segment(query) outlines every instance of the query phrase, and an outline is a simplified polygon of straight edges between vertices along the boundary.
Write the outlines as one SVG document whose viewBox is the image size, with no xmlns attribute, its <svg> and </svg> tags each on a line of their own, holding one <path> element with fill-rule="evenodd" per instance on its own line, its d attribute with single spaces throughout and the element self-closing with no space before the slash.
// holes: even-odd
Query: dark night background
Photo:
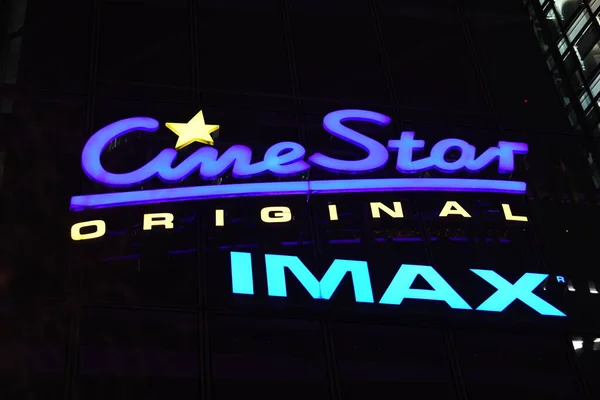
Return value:
<svg viewBox="0 0 600 400">
<path fill-rule="evenodd" d="M 598 266 L 600 177 L 595 163 L 599 139 L 600 35 L 597 0 L 197 0 L 0 0 L 0 399 L 228 399 L 242 396 L 278 399 L 448 398 L 453 399 L 600 399 L 600 296 L 589 289 L 590 279 L 600 288 Z M 149 115 L 164 124 L 154 138 L 135 133 L 116 143 L 106 157 L 107 166 L 125 171 L 142 164 L 164 147 L 174 145 L 175 136 L 164 127 L 165 121 L 185 122 L 202 109 L 208 123 L 222 126 L 215 146 L 221 150 L 240 142 L 260 154 L 275 141 L 294 140 L 310 150 L 357 158 L 361 154 L 328 134 L 320 126 L 325 113 L 346 108 L 373 110 L 393 117 L 389 128 L 360 128 L 383 143 L 411 129 L 430 146 L 442 138 L 457 137 L 475 144 L 480 151 L 503 140 L 528 142 L 529 154 L 516 157 L 516 172 L 505 179 L 527 181 L 528 195 L 393 193 L 218 200 L 76 212 L 69 211 L 70 196 L 108 191 L 90 182 L 80 170 L 80 153 L 87 139 L 98 129 L 121 118 Z M 368 260 L 377 300 L 401 262 L 432 265 L 468 299 L 484 299 L 493 292 L 466 274 L 469 268 L 493 269 L 513 282 L 526 272 L 550 273 L 542 295 L 570 316 L 565 319 L 540 316 L 518 301 L 500 314 L 452 311 L 445 305 L 406 300 L 401 307 L 356 306 L 347 277 L 329 303 L 314 300 L 288 275 L 289 299 L 272 299 L 264 294 L 264 272 L 254 278 L 261 288 L 254 297 L 230 295 L 229 251 L 252 252 L 258 272 L 264 253 L 297 255 L 319 277 L 335 258 Z M 106 219 L 109 231 L 105 237 L 85 242 L 70 241 L 71 224 L 92 219 Z M 140 230 L 144 212 L 174 212 L 177 228 L 169 232 Z M 369 201 L 402 201 L 406 219 L 370 219 Z M 295 215 L 292 223 L 273 226 L 260 222 L 260 208 L 272 205 L 288 205 Z M 458 200 L 474 217 L 441 219 L 436 216 L 446 200 Z M 527 224 L 502 220 L 500 203 L 510 203 L 516 213 L 530 217 Z M 214 208 L 227 209 L 227 226 L 214 227 Z M 390 165 L 372 176 L 398 178 L 392 154 Z M 339 205 L 340 221 L 327 221 L 328 203 Z M 497 178 L 493 167 L 479 177 Z M 316 170 L 311 179 L 332 179 Z M 556 275 L 567 277 L 569 284 L 557 284 Z M 226 175 L 220 183 L 235 181 Z"/>
</svg>

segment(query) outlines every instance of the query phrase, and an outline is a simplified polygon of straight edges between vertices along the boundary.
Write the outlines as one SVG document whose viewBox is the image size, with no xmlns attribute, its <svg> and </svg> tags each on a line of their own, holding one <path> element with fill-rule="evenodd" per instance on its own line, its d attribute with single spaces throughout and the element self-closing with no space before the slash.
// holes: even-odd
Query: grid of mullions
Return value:
<svg viewBox="0 0 600 400">
<path fill-rule="evenodd" d="M 510 137 L 529 142 L 534 151 L 518 168 L 533 189 L 522 209 L 532 219 L 523 232 L 510 225 L 486 226 L 473 196 L 463 201 L 479 216 L 468 227 L 457 221 L 426 219 L 438 206 L 419 205 L 418 198 L 402 199 L 407 210 L 418 210 L 417 216 L 402 225 L 371 225 L 361 202 L 347 209 L 341 229 L 331 230 L 318 204 L 294 205 L 300 226 L 260 231 L 274 240 L 257 241 L 256 221 L 241 221 L 234 234 L 214 231 L 209 211 L 192 206 L 174 210 L 182 231 L 141 238 L 134 233 L 143 210 L 128 211 L 133 224 L 116 224 L 108 246 L 74 248 L 59 269 L 46 271 L 40 290 L 53 300 L 30 311 L 40 325 L 30 326 L 6 304 L 2 314 L 10 330 L 4 331 L 4 397 L 82 398 L 230 398 L 239 394 L 266 397 L 349 399 L 393 393 L 416 397 L 487 399 L 526 394 L 531 398 L 584 398 L 585 387 L 575 373 L 566 329 L 521 329 L 474 323 L 458 327 L 425 318 L 394 320 L 354 314 L 333 316 L 296 307 L 281 309 L 234 304 L 219 297 L 231 290 L 217 277 L 227 265 L 209 249 L 255 243 L 261 251 L 282 251 L 282 242 L 300 243 L 296 252 L 308 258 L 326 254 L 399 253 L 417 262 L 441 264 L 446 272 L 457 266 L 447 260 L 490 255 L 492 246 L 478 253 L 475 238 L 489 236 L 507 268 L 563 273 L 565 265 L 583 277 L 594 273 L 589 260 L 595 258 L 595 192 L 583 154 L 587 139 L 570 133 L 541 60 L 525 12 L 516 2 L 436 1 L 363 1 L 153 2 L 75 1 L 58 4 L 32 0 L 27 22 L 41 28 L 26 36 L 21 77 L 32 89 L 28 115 L 48 132 L 48 146 L 60 155 L 61 188 L 72 193 L 88 192 L 89 184 L 74 167 L 85 139 L 104 124 L 133 115 L 150 115 L 161 120 L 185 121 L 199 108 L 228 130 L 219 140 L 235 142 L 246 140 L 258 147 L 282 140 L 295 140 L 312 149 L 332 144 L 319 125 L 323 115 L 331 110 L 351 107 L 378 110 L 394 117 L 393 135 L 410 128 L 435 141 L 452 134 L 471 141 L 483 137 L 486 145 Z M 398 247 L 376 239 L 417 238 Z M 483 22 L 489 14 L 497 16 L 496 25 Z M 431 238 L 448 238 L 446 245 Z"/>
</svg>

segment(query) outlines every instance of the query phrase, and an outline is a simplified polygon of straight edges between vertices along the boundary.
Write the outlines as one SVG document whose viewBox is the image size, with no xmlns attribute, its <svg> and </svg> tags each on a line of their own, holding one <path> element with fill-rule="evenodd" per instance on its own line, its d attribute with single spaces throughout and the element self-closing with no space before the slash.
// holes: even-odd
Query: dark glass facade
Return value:
<svg viewBox="0 0 600 400">
<path fill-rule="evenodd" d="M 4 399 L 224 399 L 254 395 L 266 399 L 349 399 L 386 397 L 472 399 L 591 399 L 600 396 L 596 377 L 600 371 L 600 274 L 597 268 L 598 192 L 589 158 L 599 139 L 586 126 L 574 124 L 544 58 L 526 4 L 518 0 L 434 0 L 426 1 L 368 0 L 219 0 L 116 0 L 2 1 L 3 18 L 0 142 L 4 163 L 0 189 L 3 262 L 0 266 L 0 396 Z M 185 122 L 202 109 L 208 123 L 221 125 L 215 145 L 220 151 L 240 142 L 262 155 L 271 144 L 285 140 L 300 143 L 311 153 L 318 151 L 349 159 L 362 157 L 358 149 L 329 135 L 322 127 L 323 116 L 332 111 L 351 108 L 377 111 L 393 118 L 387 128 L 358 123 L 352 127 L 384 143 L 410 130 L 430 145 L 444 138 L 459 137 L 483 149 L 504 140 L 528 143 L 529 154 L 517 157 L 514 174 L 500 177 L 493 167 L 476 175 L 481 178 L 526 181 L 527 195 L 423 192 L 368 193 L 219 199 L 69 212 L 70 196 L 112 191 L 90 181 L 81 170 L 81 151 L 88 138 L 99 129 L 122 118 L 149 116 L 164 124 L 154 136 L 131 134 L 112 144 L 104 159 L 106 167 L 124 173 L 150 160 L 160 150 L 176 143 L 163 122 Z M 406 300 L 400 307 L 355 303 L 351 282 L 345 279 L 329 301 L 315 300 L 290 274 L 286 299 L 266 295 L 263 254 L 298 255 L 315 276 L 322 276 L 334 259 L 368 260 L 375 299 L 380 299 L 400 264 L 433 265 L 470 304 L 479 304 L 494 292 L 468 273 L 470 268 L 492 269 L 513 283 L 527 271 L 550 275 L 537 293 L 568 314 L 567 318 L 543 317 L 518 300 L 501 313 L 466 312 L 433 302 Z M 232 251 L 252 253 L 256 295 L 233 295 L 229 258 Z M 109 230 L 102 238 L 74 243 L 68 233 L 75 222 L 104 219 Z M 142 230 L 144 213 L 174 213 L 175 230 Z M 404 219 L 372 219 L 369 202 L 402 203 Z M 259 214 L 265 206 L 289 206 L 294 217 L 289 223 L 265 224 Z M 446 201 L 458 201 L 472 217 L 438 217 Z M 399 177 L 392 155 L 387 166 L 369 177 Z M 504 202 L 528 222 L 506 221 L 500 210 Z M 312 169 L 303 179 L 349 179 Z M 215 209 L 225 210 L 225 227 L 215 225 Z M 327 210 L 337 204 L 339 220 L 331 221 Z M 156 180 L 134 189 L 167 187 Z M 212 184 L 227 184 L 237 181 L 228 174 Z M 198 177 L 190 177 L 186 185 L 206 184 Z M 198 146 L 180 151 L 186 157 Z M 443 176 L 435 170 L 422 177 Z M 256 182 L 277 179 L 257 176 Z"/>
</svg>

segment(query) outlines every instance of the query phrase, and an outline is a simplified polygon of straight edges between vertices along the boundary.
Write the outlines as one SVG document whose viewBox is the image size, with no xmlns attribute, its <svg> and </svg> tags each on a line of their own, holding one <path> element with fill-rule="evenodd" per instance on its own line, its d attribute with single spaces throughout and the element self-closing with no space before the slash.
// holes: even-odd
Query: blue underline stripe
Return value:
<svg viewBox="0 0 600 400">
<path fill-rule="evenodd" d="M 323 180 L 319 181 L 249 183 L 172 188 L 77 196 L 71 197 L 71 210 L 78 211 L 89 209 L 144 204 L 208 199 L 244 196 L 302 195 L 324 193 L 378 192 L 395 191 L 440 191 L 463 192 L 492 192 L 518 194 L 524 194 L 526 190 L 526 183 L 515 181 L 471 179 L 441 178 L 400 178 L 394 179 Z"/>
</svg>

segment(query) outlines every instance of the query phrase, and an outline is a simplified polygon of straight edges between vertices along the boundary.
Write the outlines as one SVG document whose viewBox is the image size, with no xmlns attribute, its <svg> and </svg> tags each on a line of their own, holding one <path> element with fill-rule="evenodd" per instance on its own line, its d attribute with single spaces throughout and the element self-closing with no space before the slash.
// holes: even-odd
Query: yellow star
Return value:
<svg viewBox="0 0 600 400">
<path fill-rule="evenodd" d="M 202 111 L 200 111 L 187 123 L 177 123 L 167 122 L 165 126 L 179 136 L 174 149 L 178 150 L 194 142 L 198 142 L 211 145 L 214 145 L 214 141 L 210 134 L 219 129 L 219 125 L 206 125 Z"/>
</svg>

